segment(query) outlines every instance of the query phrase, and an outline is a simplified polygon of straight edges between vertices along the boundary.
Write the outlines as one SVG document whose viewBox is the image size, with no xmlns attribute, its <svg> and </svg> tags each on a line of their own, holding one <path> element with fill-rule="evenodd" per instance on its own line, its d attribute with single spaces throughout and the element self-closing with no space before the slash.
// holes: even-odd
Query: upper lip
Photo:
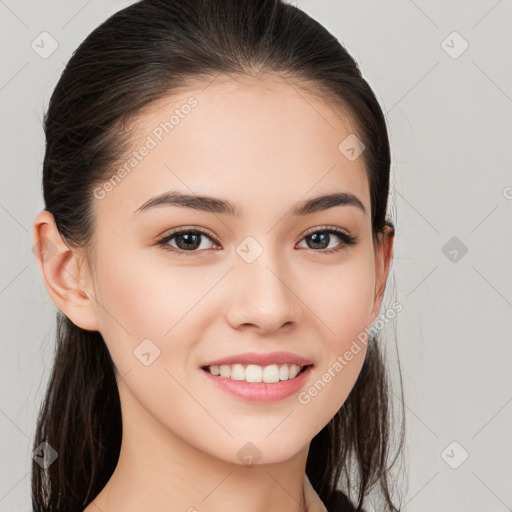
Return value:
<svg viewBox="0 0 512 512">
<path fill-rule="evenodd" d="M 305 366 L 313 364 L 310 360 L 299 355 L 288 352 L 278 351 L 279 352 L 263 353 L 250 352 L 232 355 L 227 357 L 211 361 L 204 364 L 201 366 L 203 367 L 215 365 L 230 365 L 239 363 L 242 364 L 254 364 L 262 366 L 265 366 L 273 364 L 284 364 L 286 363 L 295 364 L 299 366 Z"/>
</svg>

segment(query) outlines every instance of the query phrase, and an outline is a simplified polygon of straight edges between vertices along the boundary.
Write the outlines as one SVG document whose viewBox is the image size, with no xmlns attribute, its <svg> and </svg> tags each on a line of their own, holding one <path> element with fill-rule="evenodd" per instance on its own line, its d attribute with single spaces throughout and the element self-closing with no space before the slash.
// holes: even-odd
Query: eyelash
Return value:
<svg viewBox="0 0 512 512">
<path fill-rule="evenodd" d="M 202 251 L 193 250 L 189 251 L 178 249 L 169 245 L 168 242 L 181 233 L 191 233 L 203 235 L 208 238 L 217 245 L 220 245 L 214 237 L 207 232 L 200 229 L 190 228 L 185 227 L 183 228 L 178 228 L 158 240 L 157 245 L 161 245 L 164 250 L 168 250 L 179 255 L 192 256 Z M 317 233 L 327 233 L 337 235 L 342 241 L 337 247 L 330 249 L 319 250 L 311 249 L 315 252 L 323 254 L 331 254 L 336 253 L 350 246 L 355 245 L 358 241 L 357 237 L 350 235 L 339 229 L 333 226 L 325 226 L 305 234 L 301 241 L 307 237 Z"/>
</svg>

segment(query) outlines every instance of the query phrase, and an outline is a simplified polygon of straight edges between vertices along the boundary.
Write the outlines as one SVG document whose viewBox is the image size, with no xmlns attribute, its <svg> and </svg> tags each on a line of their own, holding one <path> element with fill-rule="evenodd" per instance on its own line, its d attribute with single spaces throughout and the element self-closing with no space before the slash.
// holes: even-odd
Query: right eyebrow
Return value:
<svg viewBox="0 0 512 512">
<path fill-rule="evenodd" d="M 332 208 L 338 206 L 352 206 L 358 208 L 366 215 L 366 208 L 360 199 L 352 193 L 344 192 L 332 193 L 334 194 L 325 195 L 304 201 L 292 210 L 291 215 L 296 216 L 302 216 Z"/>
</svg>

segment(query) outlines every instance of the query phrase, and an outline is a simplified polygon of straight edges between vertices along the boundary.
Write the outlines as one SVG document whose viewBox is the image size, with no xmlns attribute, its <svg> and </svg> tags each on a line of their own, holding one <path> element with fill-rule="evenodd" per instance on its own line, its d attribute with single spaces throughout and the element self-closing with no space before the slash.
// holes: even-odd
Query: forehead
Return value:
<svg viewBox="0 0 512 512">
<path fill-rule="evenodd" d="M 105 208 L 120 215 L 134 212 L 149 197 L 171 190 L 236 199 L 238 203 L 257 199 L 261 205 L 290 203 L 290 207 L 299 200 L 322 193 L 348 191 L 357 195 L 369 211 L 370 207 L 367 176 L 362 156 L 350 161 L 340 149 L 340 144 L 355 133 L 355 127 L 348 114 L 335 107 L 328 100 L 302 88 L 296 82 L 276 77 L 235 79 L 223 77 L 189 87 L 160 100 L 135 119 L 131 134 L 133 153 L 128 154 L 106 178 L 113 177 L 117 169 L 124 168 L 121 179 L 115 179 L 104 199 L 97 204 L 98 212 Z"/>
</svg>

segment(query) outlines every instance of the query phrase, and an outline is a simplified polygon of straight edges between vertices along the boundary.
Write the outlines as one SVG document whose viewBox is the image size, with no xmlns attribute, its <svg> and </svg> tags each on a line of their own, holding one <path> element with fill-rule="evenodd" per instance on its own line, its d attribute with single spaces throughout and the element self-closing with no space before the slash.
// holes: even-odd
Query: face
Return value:
<svg viewBox="0 0 512 512">
<path fill-rule="evenodd" d="M 98 184 L 93 201 L 95 219 L 94 266 L 90 276 L 94 316 L 119 374 L 124 417 L 142 418 L 162 431 L 222 460 L 241 464 L 240 449 L 250 442 L 260 451 L 262 463 L 285 461 L 309 443 L 343 404 L 357 379 L 367 350 L 362 342 L 341 370 L 335 365 L 376 317 L 377 252 L 372 239 L 369 186 L 362 157 L 350 159 L 337 147 L 353 132 L 345 119 L 323 100 L 281 79 L 217 81 L 159 101 L 138 120 L 132 147 L 138 156 L 110 184 Z M 229 392 L 216 385 L 202 367 L 210 362 L 249 352 L 261 354 L 289 352 L 313 363 L 298 389 L 280 399 L 264 402 Z M 211 197 L 233 204 L 239 216 L 219 208 L 220 200 L 207 210 L 148 200 L 170 192 Z M 336 193 L 352 194 L 362 205 L 341 203 L 300 213 L 294 211 L 311 199 Z M 186 230 L 172 238 L 178 228 Z"/>
</svg>

